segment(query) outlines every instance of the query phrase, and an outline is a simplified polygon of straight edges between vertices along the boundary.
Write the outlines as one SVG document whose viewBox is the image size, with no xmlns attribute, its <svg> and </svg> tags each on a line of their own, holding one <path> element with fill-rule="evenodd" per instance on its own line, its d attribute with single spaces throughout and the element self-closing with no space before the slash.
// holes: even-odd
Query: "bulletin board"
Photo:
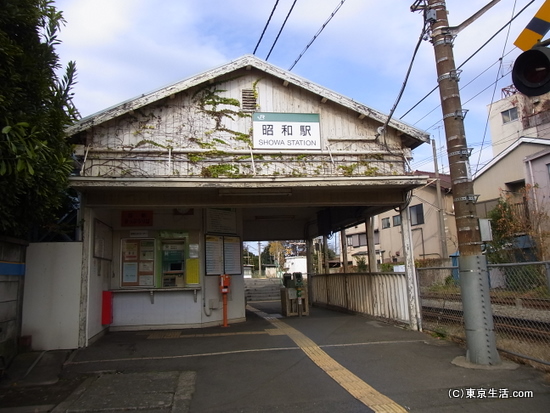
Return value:
<svg viewBox="0 0 550 413">
<path fill-rule="evenodd" d="M 121 262 L 122 266 L 121 277 L 121 286 L 126 287 L 134 286 L 135 287 L 154 287 L 155 251 L 155 240 L 151 238 L 142 239 L 136 238 L 121 239 Z"/>
<path fill-rule="evenodd" d="M 94 219 L 94 242 L 93 257 L 106 260 L 112 260 L 112 250 L 113 252 L 112 243 L 112 228 L 98 219 Z"/>
<path fill-rule="evenodd" d="M 231 236 L 210 234 L 206 236 L 205 245 L 206 267 L 206 275 L 220 275 L 224 274 L 233 275 L 238 275 L 242 274 L 242 245 L 241 238 L 237 236 Z"/>
</svg>

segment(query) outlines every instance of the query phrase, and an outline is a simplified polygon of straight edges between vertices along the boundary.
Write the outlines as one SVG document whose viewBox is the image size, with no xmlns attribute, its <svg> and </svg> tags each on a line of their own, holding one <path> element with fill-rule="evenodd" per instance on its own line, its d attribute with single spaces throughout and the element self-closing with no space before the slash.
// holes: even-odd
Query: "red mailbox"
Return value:
<svg viewBox="0 0 550 413">
<path fill-rule="evenodd" d="M 231 278 L 229 275 L 225 274 L 224 274 L 220 276 L 220 292 L 223 294 L 227 294 L 229 291 L 230 286 L 231 282 Z"/>
</svg>

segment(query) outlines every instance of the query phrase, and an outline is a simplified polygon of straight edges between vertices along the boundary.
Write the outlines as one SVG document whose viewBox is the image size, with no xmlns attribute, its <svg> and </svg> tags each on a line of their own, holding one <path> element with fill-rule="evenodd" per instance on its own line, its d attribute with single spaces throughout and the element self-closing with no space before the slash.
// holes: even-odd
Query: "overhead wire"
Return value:
<svg viewBox="0 0 550 413">
<path fill-rule="evenodd" d="M 341 0 L 339 4 L 329 17 L 317 32 L 303 50 L 295 61 L 287 71 L 291 71 L 313 43 L 321 33 L 336 14 L 340 9 L 342 7 L 346 0 Z"/>
<path fill-rule="evenodd" d="M 494 34 L 481 46 L 463 62 L 456 68 L 456 71 L 460 69 L 476 55 L 484 48 L 502 31 L 507 27 L 528 8 L 531 4 L 535 2 L 535 0 L 532 0 L 525 6 L 509 21 Z M 402 119 L 406 116 L 426 99 L 435 91 L 438 89 L 438 85 L 437 85 L 399 118 Z"/>
<path fill-rule="evenodd" d="M 494 87 L 493 92 L 491 99 L 490 107 L 491 109 L 494 102 L 495 96 L 497 90 L 498 80 L 499 80 L 498 75 L 500 74 L 502 67 L 502 60 L 505 55 L 506 46 L 507 46 L 510 34 L 511 26 L 509 26 L 507 34 L 505 39 L 501 57 L 499 69 L 497 73 L 497 79 L 494 83 Z M 479 163 L 481 159 L 481 156 L 487 133 L 489 125 L 490 109 L 487 114 L 487 116 L 483 136 L 481 147 L 479 154 L 477 166 L 474 174 L 478 173 L 479 167 Z M 517 0 L 515 0 L 514 5 L 512 11 L 512 15 L 514 14 L 517 4 Z"/>
<path fill-rule="evenodd" d="M 275 4 L 268 19 L 260 37 L 254 49 L 253 54 L 254 55 L 255 55 L 258 48 L 269 25 L 272 17 L 278 5 L 279 1 L 280 0 L 276 0 Z"/>
<path fill-rule="evenodd" d="M 382 133 L 385 139 L 385 132 L 394 113 L 402 97 L 410 76 L 411 71 L 417 54 L 421 44 L 427 32 L 429 23 L 425 21 L 423 26 L 418 40 L 413 53 L 405 78 L 397 98 L 383 126 L 379 130 L 376 136 L 378 138 Z"/>
<path fill-rule="evenodd" d="M 467 59 L 458 67 L 461 68 L 478 53 L 503 30 L 507 27 L 510 27 L 511 23 L 534 2 L 534 0 L 529 3 L 515 15 L 499 30 L 486 42 L 479 48 Z M 515 50 L 515 46 L 512 50 L 505 54 L 500 58 L 481 73 L 461 88 L 461 90 L 469 85 L 490 69 L 496 64 L 499 63 L 500 65 L 498 73 L 500 73 L 502 69 L 502 64 L 504 57 L 513 52 Z M 507 72 L 500 75 L 496 80 L 465 102 L 464 103 L 465 105 L 493 86 L 496 86 L 501 79 L 507 76 L 511 72 Z M 478 161 L 476 165 L 476 174 L 479 169 L 480 165 L 482 165 L 481 158 L 484 149 L 485 133 L 482 143 L 476 143 L 470 146 L 481 146 L 480 151 L 474 151 L 475 155 L 479 152 Z M 430 95 L 437 87 L 427 95 L 405 114 L 400 118 L 402 119 L 405 115 L 411 111 Z M 427 159 L 416 164 L 417 167 L 429 163 L 432 159 L 432 157 L 428 157 Z M 415 124 L 422 120 L 439 107 L 441 106 L 439 105 L 418 121 Z M 429 130 L 431 129 L 441 122 L 440 120 L 425 130 Z"/>
<path fill-rule="evenodd" d="M 285 26 L 287 21 L 291 14 L 297 1 L 298 0 L 294 0 L 294 1 L 282 25 L 274 41 L 268 54 L 265 59 L 267 61 L 269 58 Z"/>
<path fill-rule="evenodd" d="M 493 82 L 480 91 L 469 99 L 462 103 L 465 105 L 470 102 L 481 94 L 486 91 L 492 87 L 500 80 L 510 74 L 510 70 L 500 76 L 495 82 Z M 427 128 L 425 130 L 429 130 L 433 128 L 443 120 L 439 118 L 439 120 Z M 440 106 L 435 107 L 430 113 L 432 112 Z"/>
<path fill-rule="evenodd" d="M 498 60 L 492 63 L 489 67 L 485 69 L 479 74 L 464 85 L 460 87 L 461 91 L 467 87 L 482 76 L 484 74 L 491 69 L 494 65 L 498 64 L 501 60 L 502 59 L 498 59 Z M 440 104 L 436 106 L 425 115 L 412 124 L 413 126 L 419 123 L 420 122 L 432 113 L 442 105 Z M 509 54 L 514 50 L 512 50 L 507 53 Z"/>
</svg>

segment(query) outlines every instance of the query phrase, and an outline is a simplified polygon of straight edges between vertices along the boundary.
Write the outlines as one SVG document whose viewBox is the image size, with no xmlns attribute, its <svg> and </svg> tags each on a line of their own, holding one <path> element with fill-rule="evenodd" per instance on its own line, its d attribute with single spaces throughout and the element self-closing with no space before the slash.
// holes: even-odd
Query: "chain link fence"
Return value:
<svg viewBox="0 0 550 413">
<path fill-rule="evenodd" d="M 512 356 L 519 357 L 535 367 L 550 371 L 550 262 L 530 262 L 528 263 L 498 264 L 489 265 L 490 292 L 497 346 L 498 350 Z M 441 337 L 465 340 L 459 272 L 457 267 L 432 267 L 430 268 L 417 268 L 422 314 L 422 327 Z"/>
</svg>

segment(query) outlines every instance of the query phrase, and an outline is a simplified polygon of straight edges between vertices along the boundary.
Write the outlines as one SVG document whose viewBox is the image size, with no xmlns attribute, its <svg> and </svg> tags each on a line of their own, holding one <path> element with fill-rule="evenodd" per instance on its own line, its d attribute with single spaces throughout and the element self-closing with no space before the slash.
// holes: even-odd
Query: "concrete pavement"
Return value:
<svg viewBox="0 0 550 413">
<path fill-rule="evenodd" d="M 224 327 L 200 329 L 135 332 L 120 332 L 108 334 L 89 347 L 73 352 L 57 373 L 61 378 L 69 380 L 85 376 L 86 380 L 64 401 L 43 411 L 62 412 L 101 412 L 123 410 L 138 410 L 142 412 L 189 412 L 193 413 L 236 412 L 403 412 L 407 411 L 432 413 L 441 412 L 547 412 L 550 405 L 550 382 L 547 375 L 528 366 L 505 363 L 504 369 L 475 369 L 458 366 L 452 362 L 465 354 L 465 350 L 453 343 L 436 339 L 423 333 L 410 331 L 372 319 L 313 308 L 309 317 L 281 318 L 279 302 L 251 303 L 246 322 Z"/>
</svg>

